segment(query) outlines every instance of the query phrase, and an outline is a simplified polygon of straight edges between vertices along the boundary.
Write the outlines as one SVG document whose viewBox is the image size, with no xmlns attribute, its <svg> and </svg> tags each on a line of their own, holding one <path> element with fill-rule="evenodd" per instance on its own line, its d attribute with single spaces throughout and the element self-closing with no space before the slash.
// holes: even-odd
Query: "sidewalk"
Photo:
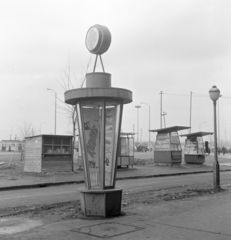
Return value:
<svg viewBox="0 0 231 240">
<path fill-rule="evenodd" d="M 0 190 L 6 190 L 22 188 L 40 187 L 65 184 L 84 183 L 84 178 L 83 171 L 84 170 L 80 169 L 74 172 L 50 173 L 29 173 L 23 172 L 23 163 L 18 162 L 20 163 L 15 167 L 3 169 L 0 168 Z M 212 172 L 213 156 L 209 156 L 206 160 L 205 164 L 202 165 L 186 164 L 182 161 L 182 166 L 158 166 L 151 164 L 151 160 L 147 158 L 147 159 L 141 161 L 143 165 L 133 165 L 133 167 L 117 169 L 117 180 L 125 179 L 154 177 L 169 176 L 189 174 L 200 173 Z M 231 171 L 231 159 L 220 158 L 220 171 Z"/>
</svg>

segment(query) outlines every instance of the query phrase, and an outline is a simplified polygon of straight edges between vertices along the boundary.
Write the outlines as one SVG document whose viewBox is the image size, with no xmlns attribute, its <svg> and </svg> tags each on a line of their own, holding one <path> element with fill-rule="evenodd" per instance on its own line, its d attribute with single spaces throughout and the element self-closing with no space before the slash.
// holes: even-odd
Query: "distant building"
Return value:
<svg viewBox="0 0 231 240">
<path fill-rule="evenodd" d="M 21 151 L 24 145 L 24 141 L 18 140 L 3 140 L 1 141 L 0 142 L 0 151 Z"/>
</svg>

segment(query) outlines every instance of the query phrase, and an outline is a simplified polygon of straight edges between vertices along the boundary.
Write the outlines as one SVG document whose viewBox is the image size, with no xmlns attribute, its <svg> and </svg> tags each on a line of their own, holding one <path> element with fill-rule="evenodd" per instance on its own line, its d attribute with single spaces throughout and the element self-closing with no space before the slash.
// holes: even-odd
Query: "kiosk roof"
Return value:
<svg viewBox="0 0 231 240">
<path fill-rule="evenodd" d="M 174 126 L 166 128 L 165 128 L 153 130 L 150 130 L 150 132 L 156 132 L 161 133 L 170 132 L 182 130 L 188 129 L 191 127 L 179 126 Z"/>
<path fill-rule="evenodd" d="M 196 133 L 192 133 L 181 135 L 181 137 L 186 136 L 186 137 L 191 136 L 201 137 L 204 136 L 211 135 L 214 133 L 212 132 L 194 132 Z"/>
<path fill-rule="evenodd" d="M 125 132 L 121 132 L 120 135 L 135 135 L 135 133 Z"/>
</svg>

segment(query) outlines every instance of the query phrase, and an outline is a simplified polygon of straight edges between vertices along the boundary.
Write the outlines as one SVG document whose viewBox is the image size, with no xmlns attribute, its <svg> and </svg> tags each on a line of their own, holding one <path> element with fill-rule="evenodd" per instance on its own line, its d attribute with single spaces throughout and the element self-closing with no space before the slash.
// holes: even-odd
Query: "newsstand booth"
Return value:
<svg viewBox="0 0 231 240">
<path fill-rule="evenodd" d="M 182 150 L 180 141 L 178 133 L 178 131 L 182 130 L 189 129 L 189 127 L 179 126 L 175 126 L 171 127 L 154 130 L 150 130 L 150 132 L 157 132 L 156 140 L 154 150 L 154 164 L 173 165 L 180 165 L 182 161 Z"/>
<path fill-rule="evenodd" d="M 134 133 L 131 133 L 121 132 L 120 137 L 119 143 L 118 154 L 117 167 L 127 166 L 128 168 L 130 164 L 131 165 L 133 166 L 134 162 Z"/>
<path fill-rule="evenodd" d="M 206 152 L 204 147 L 203 136 L 211 135 L 214 133 L 210 132 L 197 132 L 193 133 L 181 135 L 183 137 L 187 137 L 185 140 L 184 158 L 186 163 L 193 164 L 203 164 L 205 161 L 205 152 Z"/>
</svg>

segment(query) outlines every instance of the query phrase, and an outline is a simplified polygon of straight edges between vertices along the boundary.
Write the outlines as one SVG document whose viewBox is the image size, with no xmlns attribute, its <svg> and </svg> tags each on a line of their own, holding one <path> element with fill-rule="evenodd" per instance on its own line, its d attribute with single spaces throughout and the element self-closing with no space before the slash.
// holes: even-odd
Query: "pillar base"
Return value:
<svg viewBox="0 0 231 240">
<path fill-rule="evenodd" d="M 122 189 L 116 189 L 96 190 L 97 189 L 91 190 L 86 189 L 83 189 L 79 190 L 81 194 L 81 209 L 83 213 L 87 216 L 95 216 L 108 217 L 117 216 L 121 214 Z"/>
</svg>

